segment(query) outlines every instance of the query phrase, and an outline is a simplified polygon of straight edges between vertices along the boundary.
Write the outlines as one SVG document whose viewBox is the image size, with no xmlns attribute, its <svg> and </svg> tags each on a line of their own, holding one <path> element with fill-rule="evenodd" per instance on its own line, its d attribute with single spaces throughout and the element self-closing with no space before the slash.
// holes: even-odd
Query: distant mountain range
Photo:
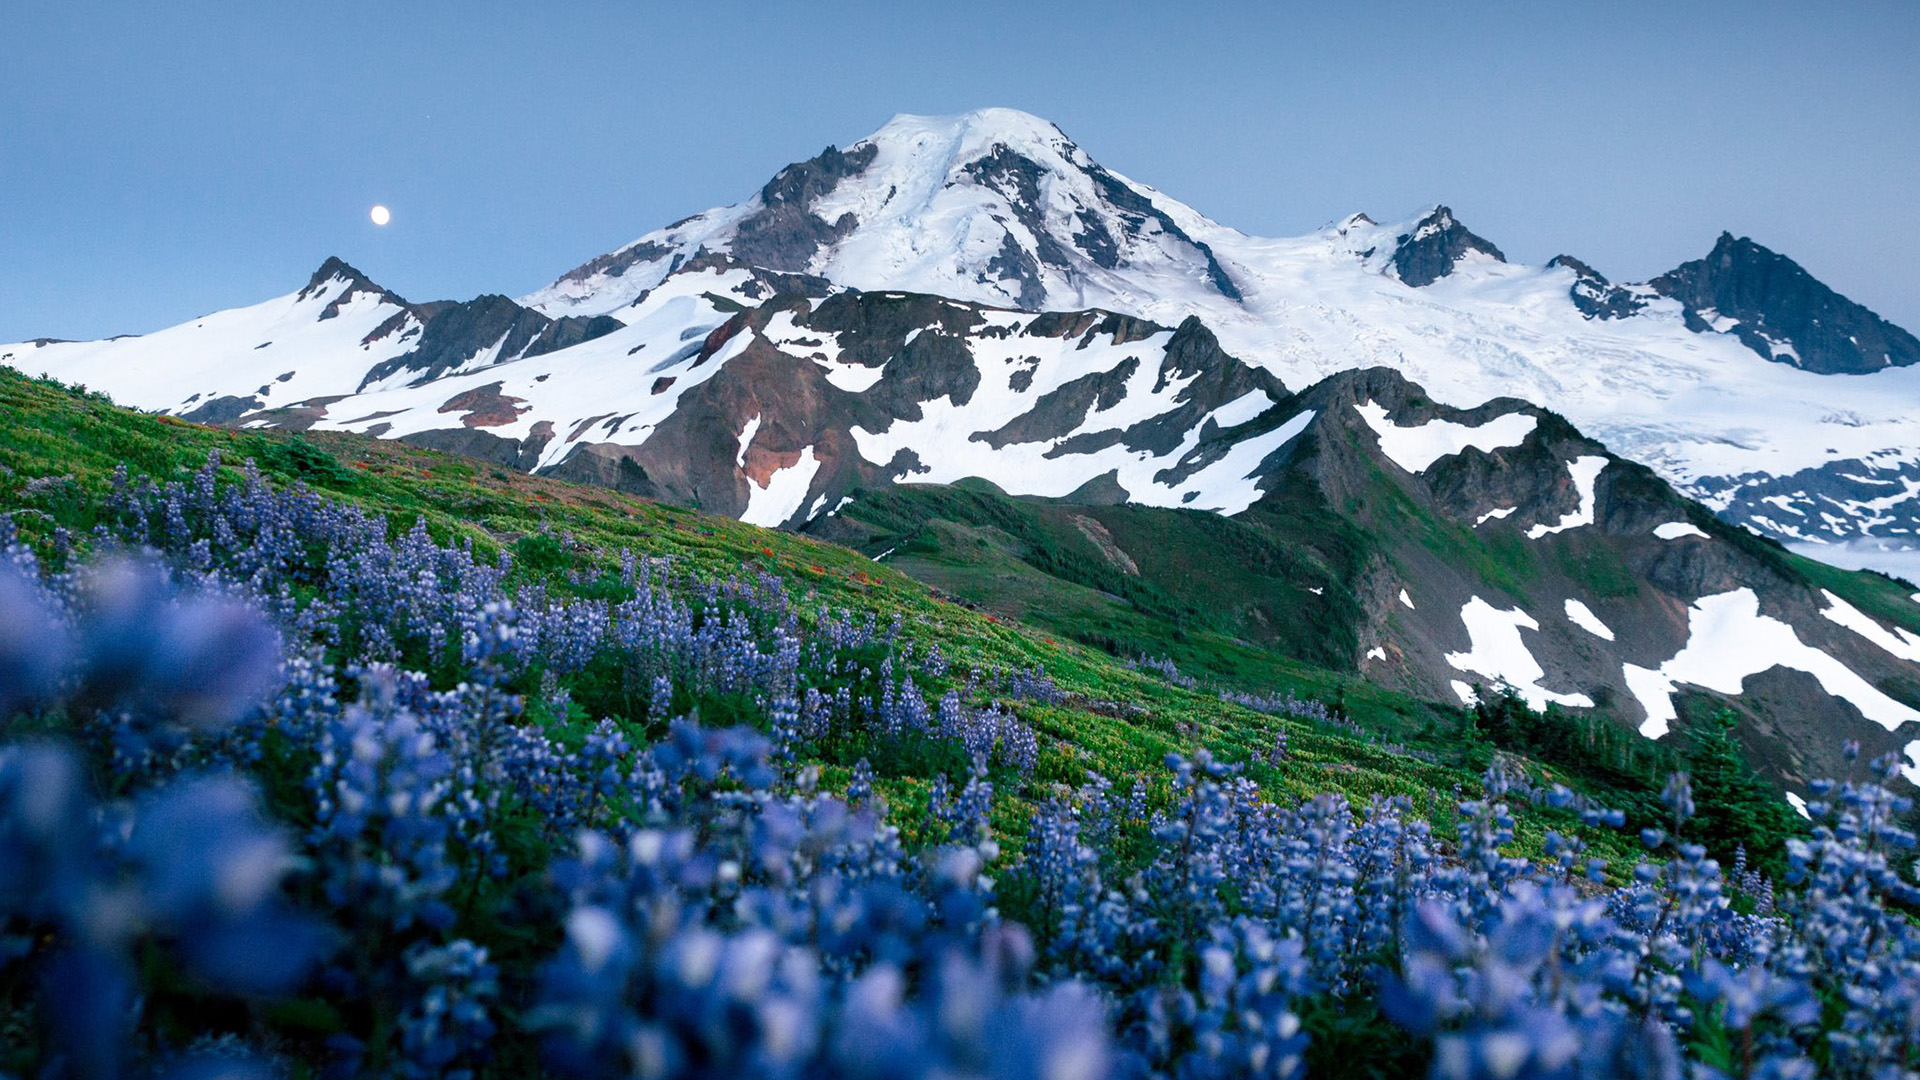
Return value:
<svg viewBox="0 0 1920 1080">
<path fill-rule="evenodd" d="M 1574 256 L 1520 267 L 1440 205 L 1386 225 L 1358 213 L 1303 238 L 1250 238 L 1097 163 L 1049 122 L 998 108 L 950 118 L 899 117 L 866 139 L 784 168 L 749 200 L 688 218 L 586 262 L 529 297 L 413 304 L 332 258 L 297 293 L 136 338 L 0 345 L 0 363 L 105 390 L 123 403 L 212 423 L 364 431 L 841 540 L 872 554 L 951 565 L 958 537 L 1075 589 L 1199 596 L 1207 586 L 1141 544 L 1178 541 L 1247 587 L 1219 599 L 1215 631 L 1315 663 L 1455 701 L 1505 683 L 1538 707 L 1603 708 L 1658 736 L 1699 691 L 1761 716 L 1748 741 L 1787 781 L 1832 768 L 1841 735 L 1920 758 L 1920 599 L 1802 561 L 1746 532 L 1810 544 L 1914 543 L 1920 531 L 1920 342 L 1755 242 L 1723 234 L 1706 256 L 1644 283 L 1615 283 Z M 1079 550 L 1057 565 L 1034 551 Z"/>
</svg>

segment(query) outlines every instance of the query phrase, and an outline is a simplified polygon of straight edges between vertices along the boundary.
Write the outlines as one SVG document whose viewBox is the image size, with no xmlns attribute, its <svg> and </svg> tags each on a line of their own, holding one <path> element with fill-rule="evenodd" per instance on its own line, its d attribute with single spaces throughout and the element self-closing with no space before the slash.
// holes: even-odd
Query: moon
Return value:
<svg viewBox="0 0 1920 1080">
<path fill-rule="evenodd" d="M 372 223 L 378 226 L 386 226 L 391 219 L 390 211 L 383 205 L 376 205 L 371 208 L 370 217 Z"/>
</svg>

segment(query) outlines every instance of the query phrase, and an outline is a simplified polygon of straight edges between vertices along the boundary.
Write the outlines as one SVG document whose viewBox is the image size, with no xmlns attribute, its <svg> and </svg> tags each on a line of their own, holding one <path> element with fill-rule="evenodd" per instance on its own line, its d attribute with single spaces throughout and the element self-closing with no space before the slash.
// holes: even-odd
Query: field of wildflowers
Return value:
<svg viewBox="0 0 1920 1080">
<path fill-rule="evenodd" d="M 1319 699 L 1228 690 L 1221 706 L 1290 723 L 1210 753 L 1203 731 L 1147 769 L 1081 768 L 1059 716 L 1069 699 L 1125 726 L 1126 702 L 1088 702 L 1039 666 L 970 664 L 911 619 L 827 603 L 765 567 L 717 576 L 644 551 L 576 561 L 567 536 L 541 533 L 493 550 L 214 458 L 190 474 L 155 479 L 125 470 L 87 504 L 84 532 L 0 519 L 0 1072 L 39 1076 L 1045 1077 L 1399 1075 L 1454 1077 L 1903 1077 L 1920 1070 L 1920 944 L 1904 870 L 1914 843 L 1888 761 L 1819 788 L 1812 827 L 1766 858 L 1721 865 L 1700 840 L 1695 783 L 1682 771 L 1633 813 L 1499 756 L 1476 778 L 1368 733 Z M 1311 753 L 1332 738 L 1442 791 L 1302 794 Z M 1183 683 L 1173 664 L 1141 660 L 1151 679 Z"/>
</svg>

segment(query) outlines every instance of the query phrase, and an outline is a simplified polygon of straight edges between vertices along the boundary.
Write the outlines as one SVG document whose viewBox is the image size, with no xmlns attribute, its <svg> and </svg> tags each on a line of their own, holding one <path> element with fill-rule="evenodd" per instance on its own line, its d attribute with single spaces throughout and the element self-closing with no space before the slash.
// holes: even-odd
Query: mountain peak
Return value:
<svg viewBox="0 0 1920 1080">
<path fill-rule="evenodd" d="M 1413 287 L 1422 287 L 1452 273 L 1457 264 L 1471 253 L 1479 253 L 1501 262 L 1506 261 L 1503 253 L 1490 242 L 1473 233 L 1458 221 L 1449 207 L 1437 203 L 1397 238 L 1392 264 L 1401 281 Z"/>
<path fill-rule="evenodd" d="M 1724 263 L 1737 260 L 1780 260 L 1791 264 L 1791 260 L 1747 237 L 1735 237 L 1730 231 L 1721 231 L 1708 258 Z"/>
<path fill-rule="evenodd" d="M 295 298 L 302 300 L 319 295 L 335 282 L 343 282 L 345 286 L 325 307 L 318 318 L 322 320 L 333 318 L 355 295 L 371 293 L 399 307 L 410 307 L 407 301 L 373 281 L 362 272 L 336 255 L 328 257 L 313 274 Z"/>
<path fill-rule="evenodd" d="M 785 273 L 817 275 L 854 288 L 914 290 L 1025 310 L 1073 310 L 1112 305 L 1139 293 L 1243 300 L 1240 289 L 1204 238 L 1219 229 L 1197 212 L 1101 167 L 1050 121 L 1016 109 L 988 108 L 947 116 L 898 115 L 863 140 L 784 167 L 753 199 L 699 214 L 584 264 L 525 301 L 550 315 L 607 313 L 618 310 L 707 252 L 724 252 L 753 267 Z"/>
<path fill-rule="evenodd" d="M 372 286 L 370 279 L 362 272 L 337 255 L 329 255 L 310 277 L 306 290 L 316 291 L 329 282 L 336 280 L 344 280 L 354 284 L 363 283 Z"/>
<path fill-rule="evenodd" d="M 1683 303 L 1688 328 L 1732 334 L 1760 356 L 1824 374 L 1864 374 L 1890 367 L 1920 363 L 1920 340 L 1817 280 L 1794 261 L 1748 238 L 1723 231 L 1706 257 L 1685 263 L 1648 284 L 1656 291 Z"/>
</svg>

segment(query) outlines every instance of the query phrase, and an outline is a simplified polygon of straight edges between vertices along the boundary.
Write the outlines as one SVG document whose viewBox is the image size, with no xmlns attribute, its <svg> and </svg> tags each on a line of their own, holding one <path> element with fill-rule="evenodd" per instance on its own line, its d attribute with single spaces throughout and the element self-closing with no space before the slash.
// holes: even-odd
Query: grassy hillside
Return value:
<svg viewBox="0 0 1920 1080">
<path fill-rule="evenodd" d="M 1112 508 L 1044 507 L 957 489 L 904 490 L 890 507 L 902 515 L 924 512 L 926 498 L 968 510 L 982 544 L 901 552 L 880 563 L 850 549 L 590 487 L 543 479 L 404 444 L 348 435 L 239 432 L 123 410 L 105 398 L 0 370 L 0 506 L 12 511 L 23 537 L 47 551 L 62 528 L 84 546 L 118 468 L 160 479 L 184 478 L 217 451 L 230 478 L 250 459 L 274 482 L 299 485 L 385 515 L 396 533 L 421 519 L 437 540 L 468 536 L 480 554 L 514 549 L 519 580 L 589 595 L 595 581 L 618 566 L 622 554 L 670 558 L 692 576 L 716 581 L 755 571 L 778 575 L 805 597 L 804 610 L 825 606 L 900 620 L 922 649 L 938 645 L 956 673 L 1043 667 L 1069 698 L 1062 704 L 1021 704 L 1022 714 L 1044 738 L 1034 791 L 1007 794 L 1035 798 L 1051 783 L 1076 783 L 1091 769 L 1124 784 L 1156 770 L 1165 754 L 1207 747 L 1283 798 L 1336 790 L 1362 802 L 1375 794 L 1404 794 L 1441 821 L 1450 820 L 1455 785 L 1472 784 L 1497 750 L 1463 710 L 1379 690 L 1343 672 L 1288 659 L 1235 631 L 1246 629 L 1216 614 L 1214 579 L 1195 567 L 1182 576 L 1154 566 L 1154 581 L 1175 582 L 1144 605 L 1118 602 L 1099 582 L 1124 590 L 1128 583 L 1099 569 L 1097 549 L 1062 544 L 1046 574 L 1011 554 L 1023 533 L 1029 545 L 1051 544 L 1064 533 L 1083 538 L 1068 516 L 1092 514 L 1140 551 L 1136 536 L 1151 532 L 1164 559 L 1176 561 L 1187 531 L 1237 527 L 1212 515 Z M 1355 729 L 1255 711 L 1220 700 L 1222 686 L 1325 701 Z M 1167 657 L 1204 680 L 1190 689 L 1075 640 L 1104 635 L 1123 652 Z M 1265 609 L 1286 617 L 1288 599 L 1316 600 L 1295 582 L 1262 582 L 1243 573 L 1232 589 L 1262 588 Z M 1272 551 L 1270 541 L 1248 541 L 1312 580 L 1335 572 L 1315 556 Z M 903 557 L 940 587 L 939 593 L 888 564 Z M 1542 823 L 1522 820 L 1522 843 L 1537 843 Z M 1268 756 L 1283 731 L 1289 752 L 1278 766 Z M 927 777 L 898 776 L 903 793 L 923 785 Z M 1318 609 L 1301 603 L 1300 625 L 1310 629 Z M 1420 748 L 1433 762 L 1396 751 L 1395 743 Z M 1604 848 L 1616 839 L 1603 831 L 1592 838 Z"/>
</svg>

